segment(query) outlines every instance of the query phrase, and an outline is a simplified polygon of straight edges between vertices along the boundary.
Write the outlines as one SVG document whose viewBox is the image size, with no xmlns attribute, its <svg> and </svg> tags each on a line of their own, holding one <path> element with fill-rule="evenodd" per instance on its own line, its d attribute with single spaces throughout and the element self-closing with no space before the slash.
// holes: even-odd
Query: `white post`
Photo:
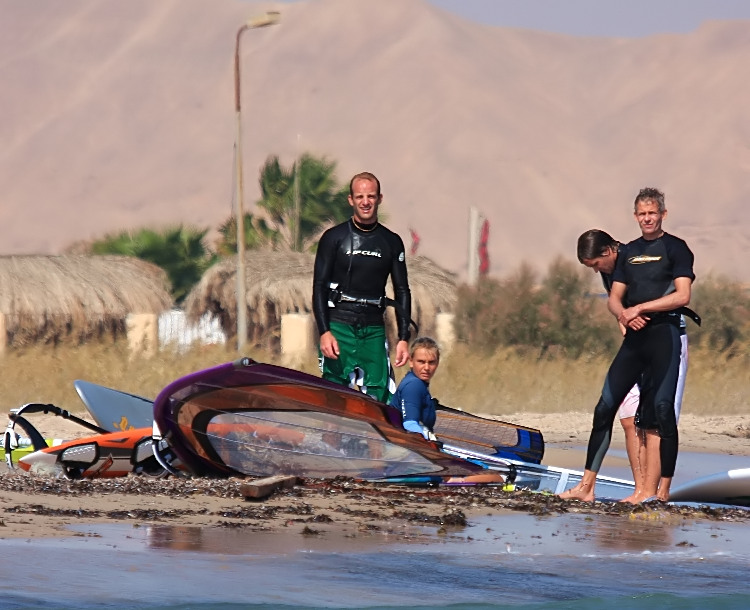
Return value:
<svg viewBox="0 0 750 610">
<path fill-rule="evenodd" d="M 149 358 L 155 355 L 158 349 L 158 314 L 145 313 L 139 314 L 131 313 L 126 316 L 126 333 L 129 346 L 131 359 L 142 356 Z"/>
<path fill-rule="evenodd" d="M 291 368 L 297 368 L 304 362 L 305 358 L 311 355 L 314 351 L 313 320 L 311 314 L 289 313 L 281 315 L 281 354 L 284 365 Z"/>
<path fill-rule="evenodd" d="M 3 356 L 5 354 L 7 347 L 7 333 L 6 318 L 4 313 L 0 313 L 0 356 Z"/>
<path fill-rule="evenodd" d="M 454 324 L 455 314 L 451 313 L 438 313 L 436 316 L 436 339 L 443 355 L 449 353 L 455 344 L 455 331 Z"/>
</svg>

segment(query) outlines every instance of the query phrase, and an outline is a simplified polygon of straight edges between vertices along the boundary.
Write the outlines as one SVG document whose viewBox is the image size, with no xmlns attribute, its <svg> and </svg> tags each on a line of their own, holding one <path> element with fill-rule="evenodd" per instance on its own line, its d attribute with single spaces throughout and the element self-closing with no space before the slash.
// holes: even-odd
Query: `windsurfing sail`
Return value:
<svg viewBox="0 0 750 610">
<path fill-rule="evenodd" d="M 542 433 L 538 430 L 502 421 L 485 418 L 443 405 L 435 400 L 438 413 L 436 428 L 438 440 L 471 450 L 479 451 L 492 455 L 534 463 L 541 463 L 544 453 L 544 442 Z M 153 426 L 153 401 L 141 396 L 124 392 L 82 380 L 75 380 L 74 386 L 88 411 L 99 426 L 109 431 L 114 431 Z"/>
<path fill-rule="evenodd" d="M 301 372 L 244 358 L 180 378 L 163 389 L 154 403 L 155 427 L 185 466 L 195 474 L 222 476 L 242 475 L 263 476 L 287 474 L 316 478 L 350 477 L 364 479 L 431 474 L 446 476 L 466 476 L 483 470 L 483 466 L 443 453 L 438 444 L 402 429 L 398 411 L 361 393 Z"/>
<path fill-rule="evenodd" d="M 544 440 L 540 430 L 526 427 L 498 420 L 494 420 L 471 414 L 441 404 L 436 401 L 437 419 L 434 430 L 438 440 L 457 447 L 494 456 L 517 460 L 528 463 L 540 464 L 544 455 Z"/>
</svg>

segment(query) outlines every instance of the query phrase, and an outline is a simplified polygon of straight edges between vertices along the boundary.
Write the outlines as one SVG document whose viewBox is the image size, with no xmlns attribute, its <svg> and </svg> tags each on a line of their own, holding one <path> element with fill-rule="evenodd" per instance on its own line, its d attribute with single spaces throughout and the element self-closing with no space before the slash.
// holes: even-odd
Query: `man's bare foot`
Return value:
<svg viewBox="0 0 750 610">
<path fill-rule="evenodd" d="M 641 490 L 636 490 L 629 496 L 618 501 L 624 503 L 639 504 L 651 499 L 655 498 L 654 492 L 650 492 Z"/>
<path fill-rule="evenodd" d="M 591 485 L 587 483 L 579 483 L 579 484 L 570 489 L 563 492 L 558 495 L 561 499 L 570 500 L 577 500 L 585 502 L 592 502 L 596 499 Z"/>
</svg>

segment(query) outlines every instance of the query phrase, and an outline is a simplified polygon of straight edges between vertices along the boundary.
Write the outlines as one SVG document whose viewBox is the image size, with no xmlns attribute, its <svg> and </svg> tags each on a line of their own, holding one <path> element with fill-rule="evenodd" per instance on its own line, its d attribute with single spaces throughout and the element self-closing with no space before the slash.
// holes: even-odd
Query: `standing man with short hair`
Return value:
<svg viewBox="0 0 750 610">
<path fill-rule="evenodd" d="M 396 389 L 390 363 L 385 329 L 386 285 L 389 275 L 393 285 L 398 333 L 394 365 L 403 366 L 409 359 L 408 347 L 411 300 L 403 240 L 378 222 L 378 209 L 383 199 L 379 181 L 371 172 L 356 174 L 350 181 L 349 203 L 352 208 L 351 219 L 327 230 L 320 239 L 315 260 L 313 284 L 313 310 L 320 337 L 319 363 L 323 378 L 344 385 L 355 387 L 386 404 Z"/>
<path fill-rule="evenodd" d="M 649 374 L 653 397 L 641 402 L 635 425 L 646 429 L 657 428 L 660 439 L 661 485 L 658 477 L 645 483 L 652 486 L 644 494 L 667 502 L 678 453 L 678 437 L 674 405 L 679 373 L 681 348 L 680 329 L 681 315 L 690 301 L 692 283 L 695 278 L 693 270 L 694 256 L 685 241 L 665 232 L 661 225 L 667 214 L 663 193 L 653 187 L 640 190 L 634 202 L 634 216 L 641 230 L 641 237 L 627 244 L 618 256 L 608 303 L 609 310 L 626 330 L 623 342 L 608 371 L 600 398 L 595 408 L 583 478 L 576 486 L 560 495 L 564 498 L 591 501 L 595 499 L 596 477 L 610 443 L 613 423 L 620 404 L 643 373 Z"/>
<path fill-rule="evenodd" d="M 635 424 L 636 414 L 642 394 L 646 399 L 651 393 L 640 386 L 649 381 L 646 374 L 628 393 L 618 410 L 619 419 L 624 431 L 626 449 L 635 484 L 634 493 L 622 501 L 636 503 L 646 499 L 646 481 L 650 470 L 652 478 L 660 469 L 658 448 L 659 438 L 657 434 L 649 434 L 643 429 L 640 435 Z M 612 278 L 620 250 L 621 244 L 606 232 L 598 229 L 592 229 L 585 232 L 579 237 L 577 245 L 578 262 L 600 274 L 603 286 L 609 296 L 612 285 Z M 680 328 L 681 350 L 678 384 L 674 402 L 675 418 L 679 422 L 688 364 L 688 341 L 684 317 L 681 316 Z M 651 448 L 648 455 L 646 451 L 646 437 L 655 445 L 656 449 Z M 624 337 L 626 327 L 619 325 Z"/>
</svg>

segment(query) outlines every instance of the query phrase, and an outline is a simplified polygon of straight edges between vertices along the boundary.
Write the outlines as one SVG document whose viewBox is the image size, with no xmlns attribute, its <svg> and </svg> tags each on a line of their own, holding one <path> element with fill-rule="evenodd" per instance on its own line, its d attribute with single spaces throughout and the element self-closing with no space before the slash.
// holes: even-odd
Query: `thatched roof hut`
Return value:
<svg viewBox="0 0 750 610">
<path fill-rule="evenodd" d="M 270 337 L 278 337 L 281 315 L 288 313 L 311 313 L 314 255 L 307 253 L 251 250 L 247 252 L 245 260 L 246 278 L 246 298 L 248 310 L 249 341 L 267 344 Z M 456 301 L 456 280 L 454 275 L 442 269 L 425 257 L 415 257 L 407 262 L 412 296 L 412 316 L 423 334 L 434 332 L 436 313 L 453 311 Z M 208 311 L 219 318 L 227 335 L 236 335 L 236 256 L 211 267 L 184 301 L 184 308 L 189 319 L 196 320 Z M 387 317 L 391 326 L 395 317 L 389 307 Z"/>
<path fill-rule="evenodd" d="M 120 256 L 94 256 L 70 255 L 66 256 L 0 256 L 0 314 L 3 314 L 8 345 L 17 346 L 38 342 L 70 342 L 79 343 L 94 338 L 124 334 L 126 316 L 131 313 L 159 313 L 173 306 L 166 272 L 157 266 L 135 258 Z"/>
</svg>

